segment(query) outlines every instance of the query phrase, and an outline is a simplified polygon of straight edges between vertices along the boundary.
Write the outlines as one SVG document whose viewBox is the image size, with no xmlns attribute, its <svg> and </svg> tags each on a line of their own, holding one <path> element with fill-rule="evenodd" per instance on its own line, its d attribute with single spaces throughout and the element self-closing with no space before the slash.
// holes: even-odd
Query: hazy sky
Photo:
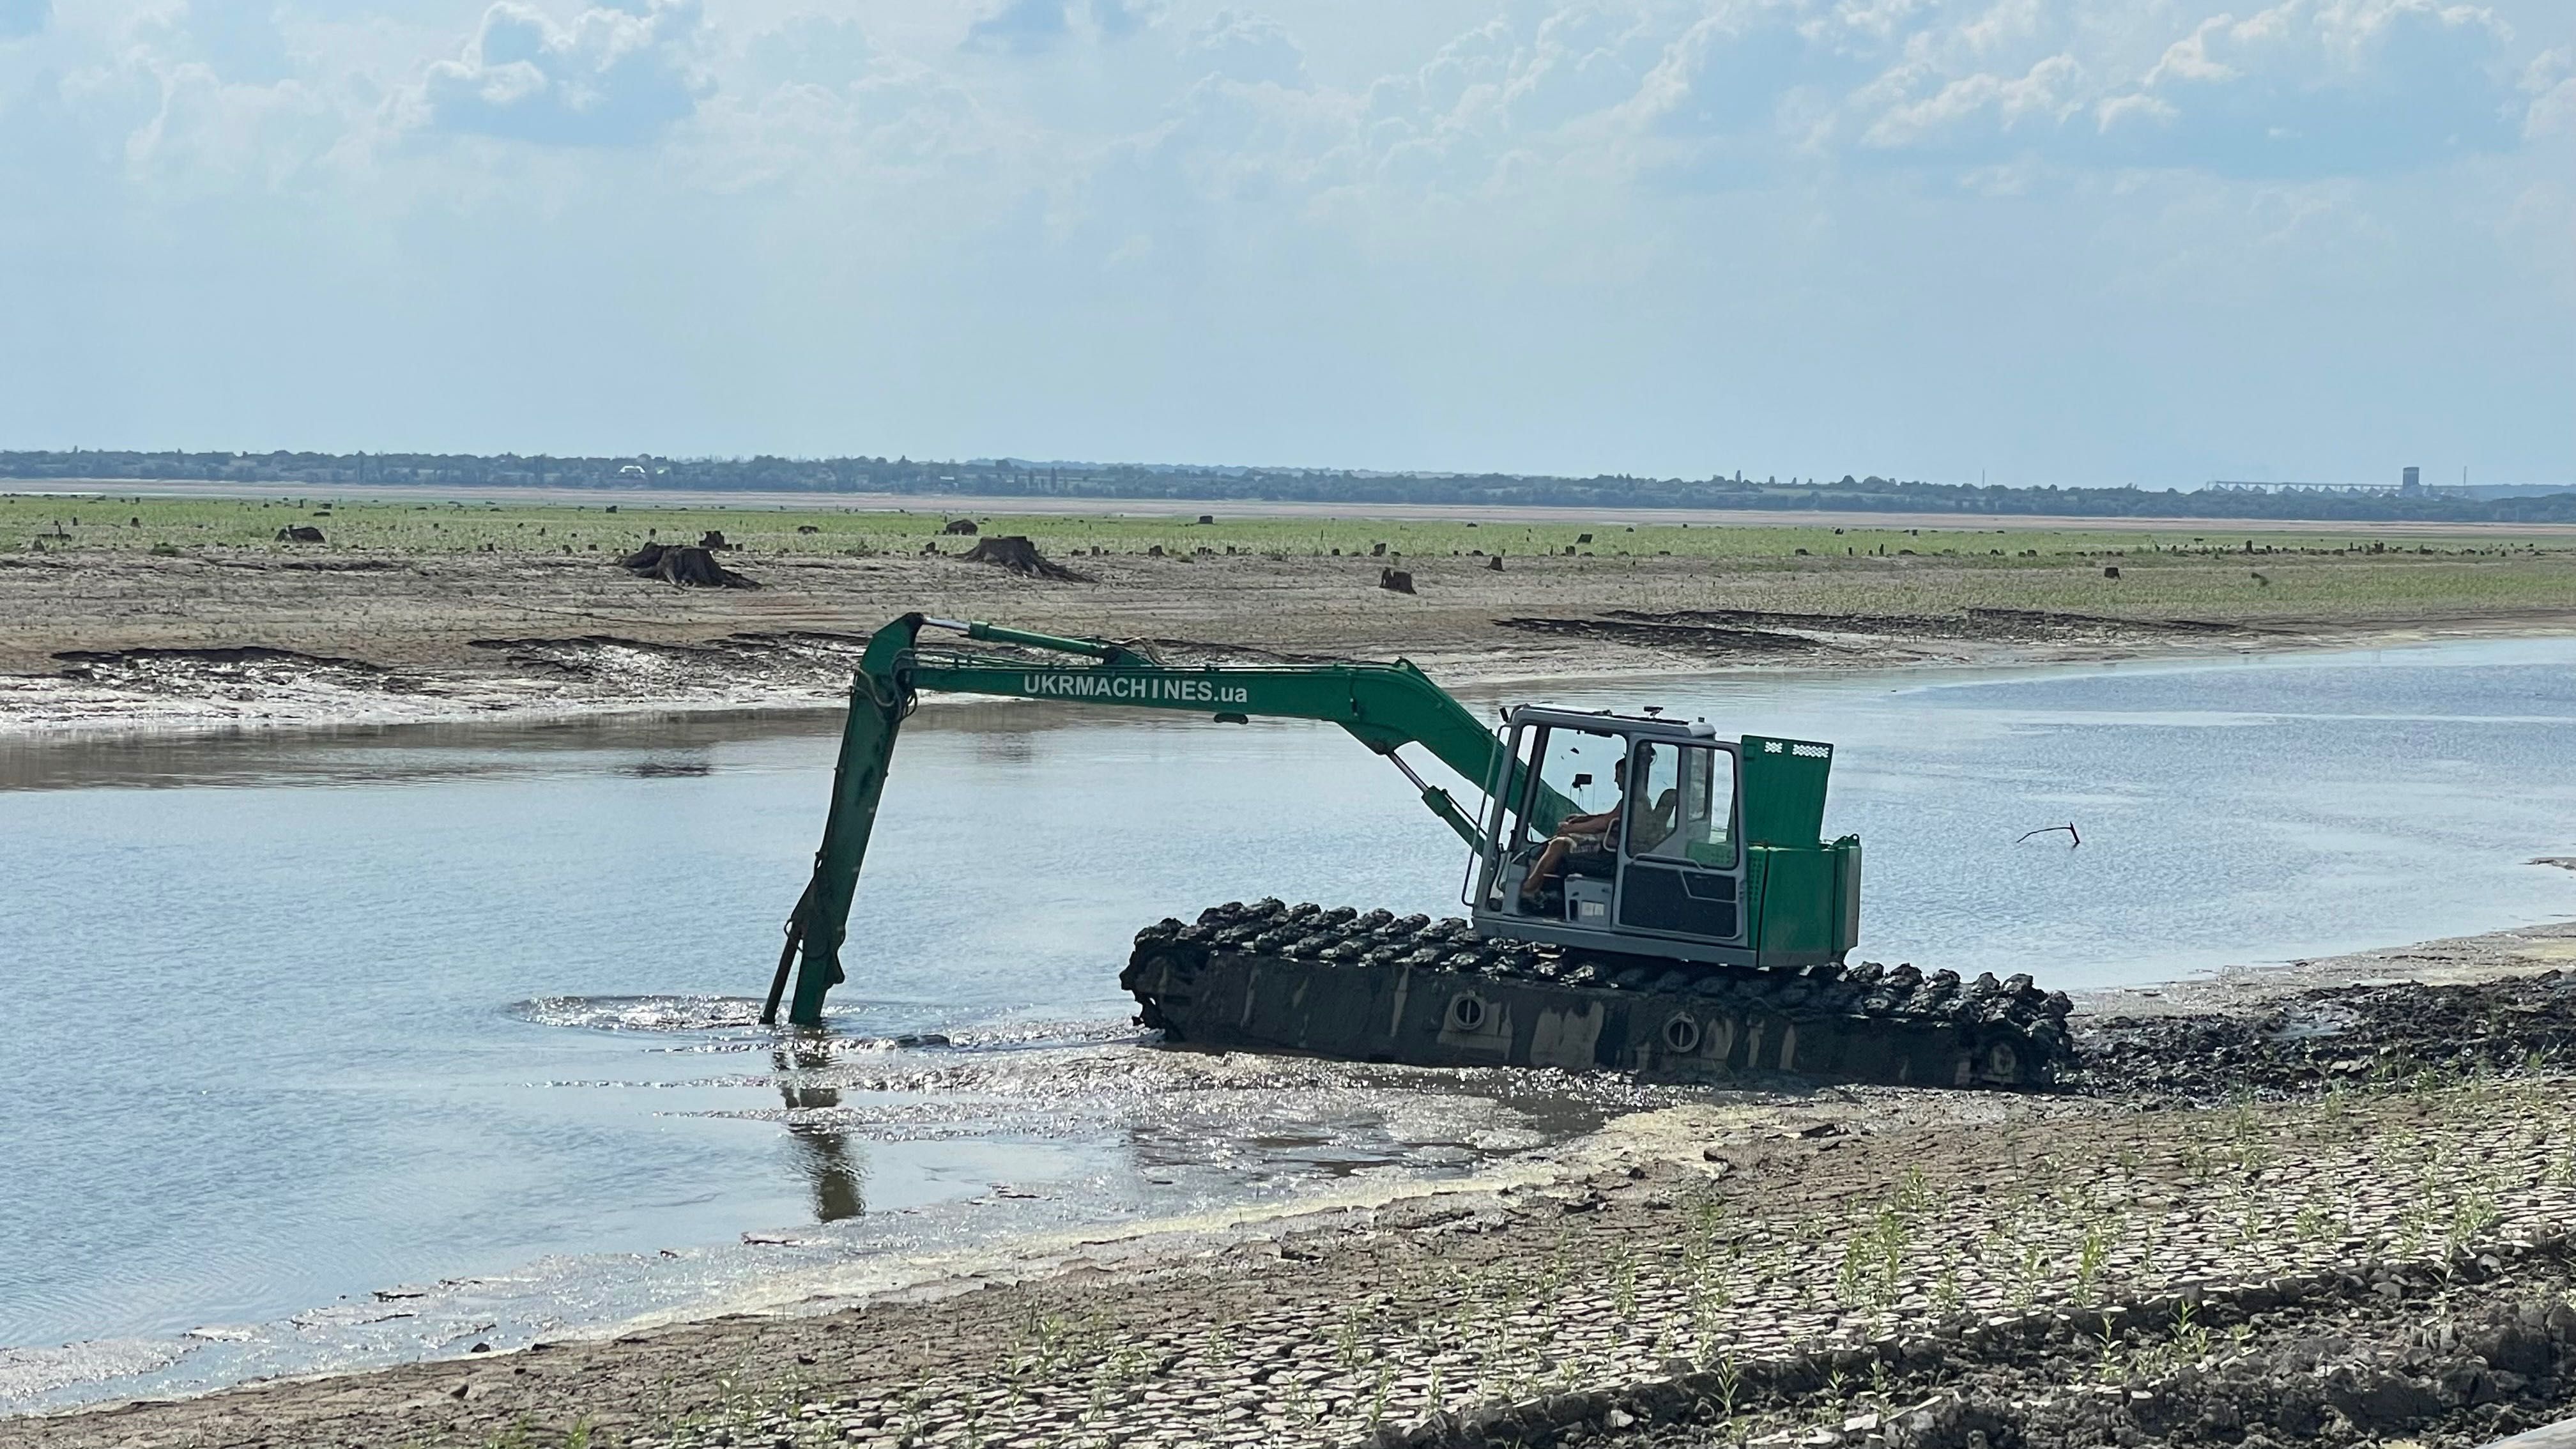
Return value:
<svg viewBox="0 0 2576 1449">
<path fill-rule="evenodd" d="M 1887 473 L 1972 481 L 2191 484 L 2213 477 L 2378 481 L 2413 461 L 2437 480 L 2576 480 L 2576 2 L 2561 0 L 1605 0 L 843 0 L 0 0 L 0 445 L 966 455 L 1699 475 Z"/>
</svg>

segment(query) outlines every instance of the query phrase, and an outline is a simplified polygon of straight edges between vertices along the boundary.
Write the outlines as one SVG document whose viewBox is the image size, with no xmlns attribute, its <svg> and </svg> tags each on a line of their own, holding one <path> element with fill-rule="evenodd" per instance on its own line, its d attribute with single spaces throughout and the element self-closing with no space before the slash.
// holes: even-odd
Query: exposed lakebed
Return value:
<svg viewBox="0 0 2576 1449">
<path fill-rule="evenodd" d="M 1285 1199 L 1368 1175 L 1461 1173 L 1676 1095 L 1542 1074 L 1438 1073 L 1164 1052 L 1140 1044 L 1114 979 L 1137 926 L 1234 896 L 1452 911 L 1462 861 L 1397 778 L 1335 733 L 1010 705 L 925 709 L 908 728 L 857 911 L 830 1044 L 785 1045 L 749 1020 L 820 824 L 835 722 L 819 718 L 711 718 L 19 744 L 0 749 L 0 999 L 13 1021 L 1 1048 L 0 1186 L 0 1407 L 25 1407 L 516 1342 L 647 1313 L 715 1311 L 801 1274 L 864 1284 L 876 1265 L 1037 1231 Z M 1870 842 L 1866 955 L 2081 989 L 2527 922 L 2566 911 L 2570 878 L 2523 862 L 2576 847 L 2576 640 L 2180 665 L 1571 685 L 1509 691 L 1583 706 L 1638 702 L 1841 746 L 1830 827 Z M 2082 848 L 2022 831 L 2072 821 Z"/>
</svg>

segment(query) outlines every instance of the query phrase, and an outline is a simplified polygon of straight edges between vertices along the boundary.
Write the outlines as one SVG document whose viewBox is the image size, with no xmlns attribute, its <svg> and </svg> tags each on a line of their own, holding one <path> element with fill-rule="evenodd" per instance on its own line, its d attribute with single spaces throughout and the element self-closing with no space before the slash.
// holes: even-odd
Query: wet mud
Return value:
<svg viewBox="0 0 2576 1449">
<path fill-rule="evenodd" d="M 2453 1077 L 2576 1062 L 2576 977 L 2552 969 L 2537 975 L 2475 983 L 2358 985 L 2309 989 L 2253 1010 L 2085 1020 L 2078 1034 L 2078 1065 L 2065 1079 L 2070 1090 L 2123 1099 L 2209 1103 L 2244 1094 L 2283 1096 L 2384 1084 L 2424 1076 Z"/>
<path fill-rule="evenodd" d="M 837 684 L 844 688 L 870 636 L 816 631 L 738 632 L 695 643 L 675 644 L 609 634 L 473 639 L 468 647 L 493 655 L 518 669 L 561 676 L 610 687 L 696 688 L 714 690 L 793 679 L 810 685 Z"/>
<path fill-rule="evenodd" d="M 1916 615 L 1831 614 L 1737 609 L 1650 611 L 1615 609 L 1580 617 L 1505 617 L 1494 620 L 1496 627 L 1522 633 L 1730 656 L 1837 654 L 1872 654 L 1884 658 L 1889 650 L 1936 641 L 1998 645 L 2116 646 L 2161 643 L 2179 638 L 2212 641 L 2256 638 L 2261 630 L 2228 622 L 2162 618 L 2127 619 L 2073 613 L 1970 607 L 1957 613 Z"/>
<path fill-rule="evenodd" d="M 1707 668 L 1711 661 L 1754 667 L 2025 663 L 2258 647 L 2284 648 L 2564 628 L 2563 616 L 2270 617 L 2247 623 L 1974 607 L 1916 613 L 1742 607 L 1751 600 L 1810 597 L 1822 586 L 1804 575 L 1748 576 L 1683 557 L 1530 557 L 1497 574 L 1481 559 L 1405 558 L 1414 595 L 1380 588 L 1387 558 L 1082 554 L 1080 579 L 1047 560 L 765 552 L 704 549 L 706 569 L 755 577 L 760 588 L 674 587 L 655 558 L 646 578 L 616 567 L 619 556 L 471 552 L 294 556 L 291 546 L 199 549 L 171 557 L 119 552 L 0 555 L 0 731 L 263 722 L 321 724 L 827 704 L 847 690 L 846 669 L 759 645 L 764 638 L 859 637 L 905 610 L 1002 621 L 1061 635 L 1167 641 L 1176 657 L 1210 660 L 1408 658 L 1445 684 Z M 278 652 L 262 672 L 248 676 L 218 656 L 246 646 Z M 1937 570 L 1914 583 L 1953 594 L 1975 580 Z M 678 546 L 680 581 L 722 584 Z M 73 648 L 99 656 L 83 674 L 55 655 Z"/>
</svg>

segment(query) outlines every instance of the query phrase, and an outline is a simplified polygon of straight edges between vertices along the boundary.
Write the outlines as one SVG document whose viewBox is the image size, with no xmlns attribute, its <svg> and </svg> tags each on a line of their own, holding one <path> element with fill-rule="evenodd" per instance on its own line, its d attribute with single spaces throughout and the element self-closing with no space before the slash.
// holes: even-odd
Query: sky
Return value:
<svg viewBox="0 0 2576 1449">
<path fill-rule="evenodd" d="M 0 446 L 979 457 L 1703 477 L 1887 475 L 1954 481 L 2192 486 L 2211 478 L 2347 482 L 2576 480 L 2576 0 L 1153 0 L 0 0 Z"/>
</svg>

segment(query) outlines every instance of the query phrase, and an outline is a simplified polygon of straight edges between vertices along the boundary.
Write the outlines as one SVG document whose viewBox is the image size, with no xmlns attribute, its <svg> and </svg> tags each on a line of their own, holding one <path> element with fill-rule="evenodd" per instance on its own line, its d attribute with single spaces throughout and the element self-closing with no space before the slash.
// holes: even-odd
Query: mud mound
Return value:
<svg viewBox="0 0 2576 1449">
<path fill-rule="evenodd" d="M 2280 1096 L 2403 1080 L 2428 1072 L 2454 1074 L 2576 1059 L 2576 979 L 2554 970 L 2541 975 L 2468 985 L 2401 984 L 2317 989 L 2276 1001 L 2267 1012 L 2101 1020 L 2078 1023 L 2078 1067 L 2061 1081 L 2086 1094 L 2216 1101 L 2247 1091 Z"/>
<path fill-rule="evenodd" d="M 480 638 L 468 641 L 469 648 L 500 652 L 516 668 L 606 685 L 622 692 L 667 689 L 698 697 L 746 687 L 819 687 L 846 690 L 849 673 L 864 649 L 867 636 L 811 631 L 740 632 L 688 645 L 603 634 L 544 637 Z"/>
<path fill-rule="evenodd" d="M 2061 631 L 2075 629 L 2140 630 L 2169 633 L 2222 635 L 2255 632 L 2247 626 L 2224 622 L 2174 618 L 2126 618 L 2051 611 L 1972 607 L 1965 611 L 1971 623 L 1992 627 L 2044 631 Z"/>
<path fill-rule="evenodd" d="M 966 561 L 995 565 L 1022 576 L 1069 582 L 1094 582 L 1092 578 L 1049 561 L 1039 553 L 1030 539 L 1023 536 L 994 536 L 983 538 L 971 549 L 959 557 Z"/>
<path fill-rule="evenodd" d="M 1612 610 L 1587 618 L 1497 618 L 1498 628 L 1651 647 L 1681 648 L 1726 654 L 1783 653 L 1852 648 L 1931 639 L 1954 639 L 2012 643 L 2092 641 L 2128 636 L 2158 637 L 2250 633 L 2244 626 L 2185 619 L 2127 619 L 2049 611 L 1973 608 L 1951 615 L 1836 614 L 1742 609 L 1710 609 L 1666 611 Z"/>
<path fill-rule="evenodd" d="M 341 656 L 325 656 L 262 646 L 236 646 L 228 647 L 152 647 L 109 651 L 75 650 L 58 651 L 50 657 L 74 666 L 146 665 L 168 663 L 213 666 L 273 666 L 375 669 L 365 661 Z"/>
<path fill-rule="evenodd" d="M 655 578 L 678 586 L 753 589 L 761 587 L 756 581 L 722 567 L 708 547 L 652 543 L 618 560 L 619 566 L 643 578 Z"/>
<path fill-rule="evenodd" d="M 1496 626 L 1522 632 L 1658 647 L 1674 647 L 1726 653 L 1778 653 L 1811 651 L 1823 647 L 1818 641 L 1794 634 L 1693 623 L 1673 623 L 1631 618 L 1588 618 L 1508 617 L 1495 620 Z"/>
<path fill-rule="evenodd" d="M 1603 617 L 1641 623 L 1805 630 L 1829 632 L 1954 634 L 1960 632 L 1962 620 L 1956 616 L 1831 613 L 1723 608 L 1662 611 L 1610 610 Z"/>
</svg>

